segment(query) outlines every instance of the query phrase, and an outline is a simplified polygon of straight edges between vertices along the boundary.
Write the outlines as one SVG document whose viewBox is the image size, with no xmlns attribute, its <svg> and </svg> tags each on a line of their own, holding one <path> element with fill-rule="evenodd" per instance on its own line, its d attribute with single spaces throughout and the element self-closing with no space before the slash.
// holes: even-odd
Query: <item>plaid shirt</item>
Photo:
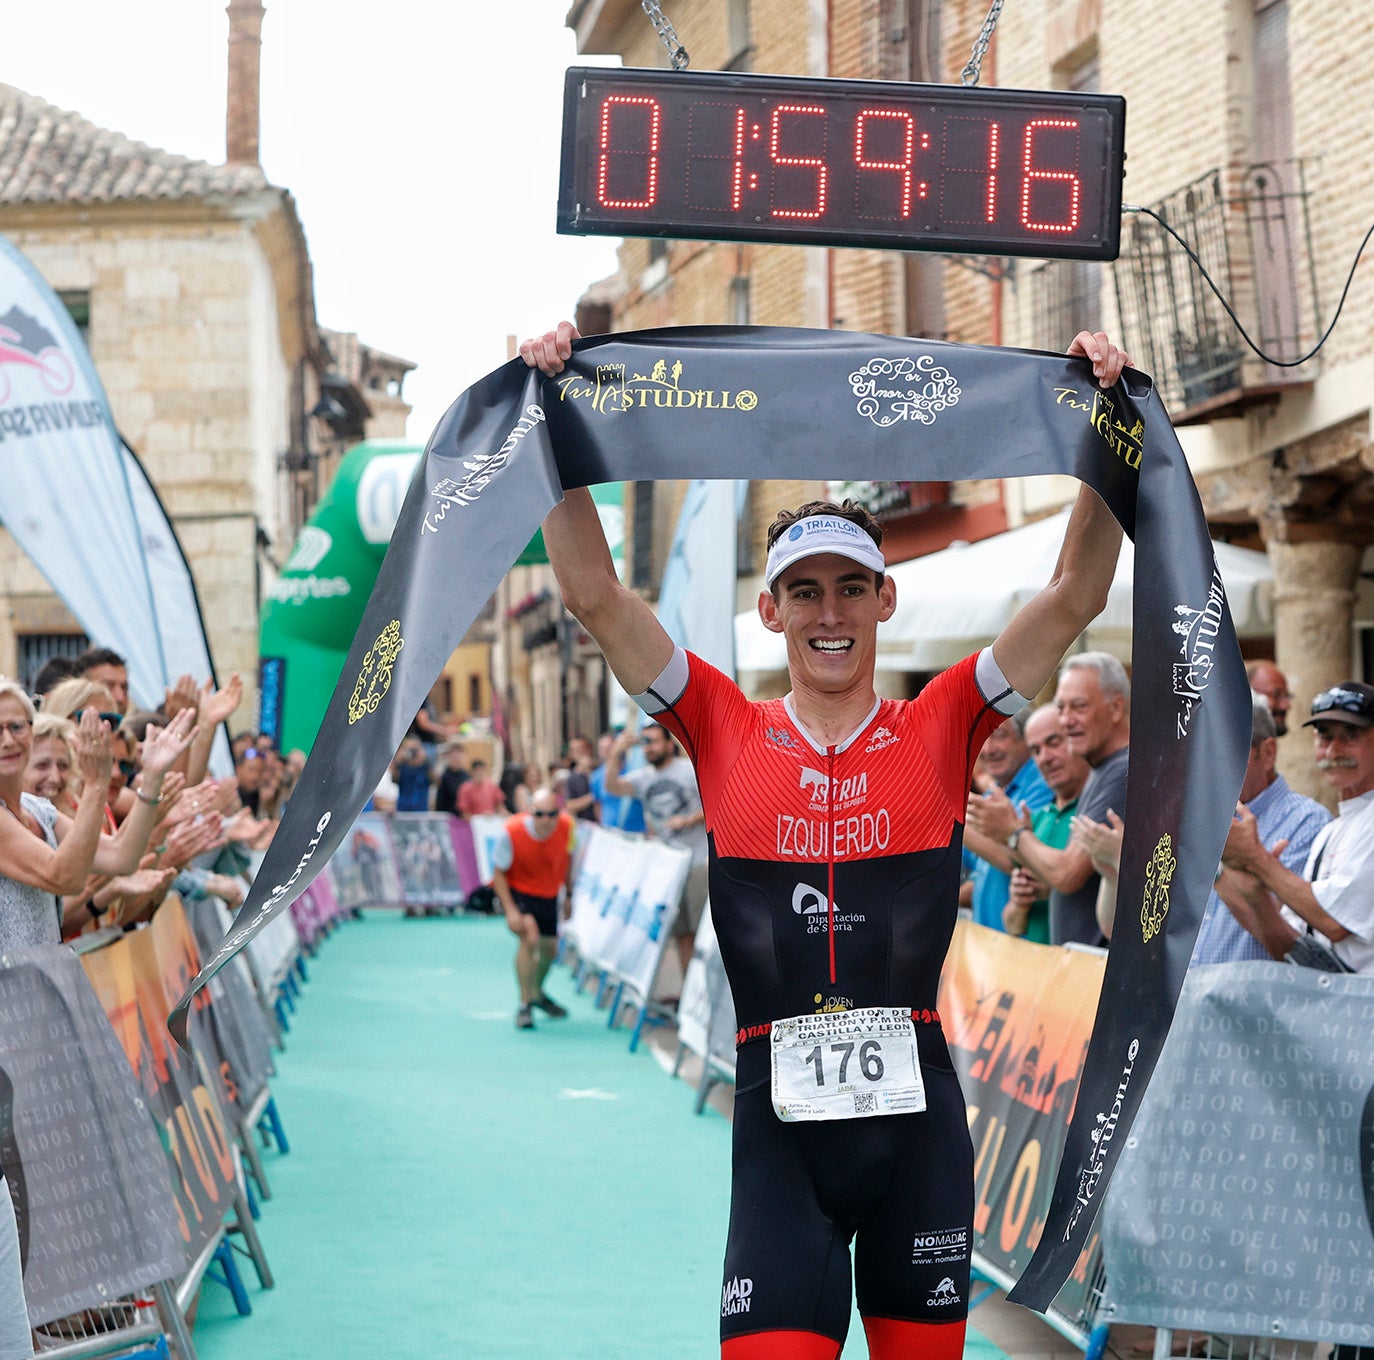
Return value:
<svg viewBox="0 0 1374 1360">
<path fill-rule="evenodd" d="M 1246 804 L 1257 820 L 1260 841 L 1267 846 L 1286 836 L 1289 843 L 1280 856 L 1281 862 L 1296 874 L 1303 875 L 1310 848 L 1320 830 L 1330 819 L 1330 813 L 1319 803 L 1292 790 L 1280 774 L 1271 783 Z M 1191 960 L 1190 965 L 1270 959 L 1270 955 L 1261 943 L 1242 927 L 1215 891 L 1210 894 Z"/>
</svg>

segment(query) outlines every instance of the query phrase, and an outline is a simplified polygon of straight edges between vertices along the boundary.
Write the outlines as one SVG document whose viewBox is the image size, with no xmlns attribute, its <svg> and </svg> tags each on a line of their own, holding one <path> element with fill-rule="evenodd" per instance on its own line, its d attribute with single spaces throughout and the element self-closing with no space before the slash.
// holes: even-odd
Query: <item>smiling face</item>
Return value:
<svg viewBox="0 0 1374 1360">
<path fill-rule="evenodd" d="M 1327 783 L 1342 801 L 1355 798 L 1374 789 L 1374 727 L 1361 727 L 1342 721 L 1330 720 L 1313 723 L 1315 761 Z"/>
<path fill-rule="evenodd" d="M 1124 695 L 1104 695 L 1097 673 L 1085 667 L 1067 667 L 1061 674 L 1056 692 L 1055 703 L 1072 751 L 1094 765 L 1112 753 L 1111 744 L 1123 719 L 1126 703 Z"/>
<path fill-rule="evenodd" d="M 1060 800 L 1068 801 L 1077 796 L 1090 773 L 1086 760 L 1072 752 L 1058 712 L 1049 704 L 1034 712 L 1027 722 L 1025 738 L 1028 749 L 1046 783 Z"/>
<path fill-rule="evenodd" d="M 1022 767 L 1029 755 L 1026 743 L 1012 718 L 1008 719 L 987 737 L 981 753 L 982 769 L 1000 785 L 1005 786 Z"/>
<path fill-rule="evenodd" d="M 30 754 L 32 740 L 31 721 L 22 704 L 12 695 L 0 695 L 0 782 L 17 789 L 21 787 Z"/>
<path fill-rule="evenodd" d="M 61 738 L 48 736 L 33 740 L 25 776 L 25 790 L 34 795 L 57 802 L 69 787 L 72 770 L 71 754 L 67 742 Z"/>
<path fill-rule="evenodd" d="M 778 578 L 773 591 L 760 593 L 759 610 L 764 626 L 786 638 L 792 687 L 840 697 L 861 688 L 872 689 L 876 652 L 877 624 L 891 617 L 895 606 L 895 588 L 889 575 L 878 586 L 874 571 L 838 554 L 827 553 L 805 558 L 786 569 Z"/>
</svg>

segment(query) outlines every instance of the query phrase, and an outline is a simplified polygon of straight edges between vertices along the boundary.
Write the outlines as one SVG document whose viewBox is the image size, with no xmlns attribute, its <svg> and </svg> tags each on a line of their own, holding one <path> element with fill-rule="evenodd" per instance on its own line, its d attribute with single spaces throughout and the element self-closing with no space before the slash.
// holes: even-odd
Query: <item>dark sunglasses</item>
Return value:
<svg viewBox="0 0 1374 1360">
<path fill-rule="evenodd" d="M 126 781 L 132 780 L 137 773 L 139 768 L 137 762 L 132 760 L 119 760 L 116 764 L 119 771 Z"/>
<path fill-rule="evenodd" d="M 117 729 L 125 719 L 122 713 L 100 711 L 97 716 L 102 720 L 110 724 L 113 729 Z M 83 708 L 73 712 L 71 716 L 72 721 L 79 722 L 87 710 Z"/>
<path fill-rule="evenodd" d="M 1313 717 L 1321 713 L 1332 711 L 1340 711 L 1368 717 L 1369 700 L 1362 694 L 1340 687 L 1335 687 L 1316 696 L 1312 702 L 1311 713 Z"/>
<path fill-rule="evenodd" d="M 555 818 L 559 815 L 557 811 L 533 811 L 531 815 L 536 818 Z"/>
</svg>

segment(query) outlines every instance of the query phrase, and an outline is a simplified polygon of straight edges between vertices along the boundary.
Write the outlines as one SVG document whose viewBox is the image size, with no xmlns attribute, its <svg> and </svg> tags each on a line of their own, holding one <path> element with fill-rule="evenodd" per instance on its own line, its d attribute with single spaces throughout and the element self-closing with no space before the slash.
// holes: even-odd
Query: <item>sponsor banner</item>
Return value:
<svg viewBox="0 0 1374 1360">
<path fill-rule="evenodd" d="M 1245 768 L 1251 730 L 1248 690 L 1228 608 L 1211 609 L 1215 564 L 1201 503 L 1181 448 L 1149 379 L 1130 371 L 1110 393 L 1097 389 L 1086 362 L 1062 356 L 821 330 L 703 327 L 594 337 L 578 343 L 566 372 L 547 380 L 516 359 L 467 389 L 440 421 L 418 466 L 310 758 L 244 908 L 199 979 L 200 984 L 305 889 L 345 839 L 445 661 L 564 488 L 627 480 L 770 478 L 945 481 L 1055 473 L 1075 476 L 1098 491 L 1134 540 L 1135 716 L 1117 930 L 1077 1112 L 1070 1126 L 1045 1231 L 1013 1299 L 1045 1307 L 1079 1260 L 1123 1137 L 1100 1149 L 1093 1116 L 1116 1099 L 1128 1047 L 1137 1044 L 1117 1126 L 1125 1133 L 1163 1043 Z M 1182 640 L 1192 679 L 1181 697 L 1172 654 L 1160 652 L 1181 604 L 1212 619 Z M 851 854 L 881 843 L 882 828 L 856 814 L 834 832 Z M 1169 884 L 1146 883 L 1146 867 L 1166 836 Z M 184 1040 L 189 996 L 170 1019 Z M 795 847 L 800 830 L 780 829 Z"/>
<path fill-rule="evenodd" d="M 0 961 L 0 1161 L 15 1203 L 30 1323 L 35 1326 L 181 1275 L 187 1266 L 186 1251 L 173 1207 L 166 1155 L 104 1012 L 75 956 L 65 948 L 54 946 L 9 950 Z"/>
<path fill-rule="evenodd" d="M 624 902 L 629 898 L 624 885 L 633 879 L 630 868 L 633 841 L 609 829 L 593 826 L 587 836 L 574 880 L 569 918 L 563 928 L 563 934 L 576 948 L 579 956 L 593 966 L 607 968 L 611 966 L 615 939 L 625 919 Z"/>
<path fill-rule="evenodd" d="M 106 947 L 81 956 L 81 962 L 141 1088 L 163 1146 L 169 1168 L 178 1230 L 192 1260 L 210 1244 L 234 1200 L 234 1159 L 211 1094 L 202 1081 L 193 1060 L 171 1040 L 163 1020 L 168 1002 L 180 984 L 179 972 L 164 978 L 154 934 L 159 910 L 152 927 L 127 934 Z"/>
<path fill-rule="evenodd" d="M 1106 962 L 1099 953 L 1041 946 L 961 920 L 957 925 L 941 979 L 938 1006 L 950 1052 L 964 1089 L 975 1156 L 974 1249 L 978 1256 L 1008 1277 L 1018 1277 L 1044 1234 L 1054 1186 L 1054 1176 L 1075 1104 Z M 1051 1307 L 1077 1328 L 1090 1324 L 1088 1291 L 1101 1253 L 1097 1233 L 1090 1235 Z"/>
<path fill-rule="evenodd" d="M 1102 1221 L 1108 1289 L 1102 1320 L 1138 1322 L 1167 1328 L 1369 1346 L 1374 1343 L 1374 1050 L 1368 1042 L 1374 1020 L 1374 978 L 1301 969 L 1267 961 L 1199 967 L 1189 972 L 1167 1044 L 1127 1142 Z"/>
<path fill-rule="evenodd" d="M 447 813 L 395 813 L 390 820 L 391 841 L 401 887 L 401 899 L 407 906 L 460 908 L 465 899 Z"/>
</svg>

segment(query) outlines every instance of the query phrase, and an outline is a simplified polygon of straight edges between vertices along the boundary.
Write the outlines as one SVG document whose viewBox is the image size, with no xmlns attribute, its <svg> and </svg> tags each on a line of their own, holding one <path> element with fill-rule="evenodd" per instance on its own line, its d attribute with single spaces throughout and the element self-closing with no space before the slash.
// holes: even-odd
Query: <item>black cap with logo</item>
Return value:
<svg viewBox="0 0 1374 1360">
<path fill-rule="evenodd" d="M 1374 686 L 1358 681 L 1346 681 L 1320 693 L 1312 700 L 1311 717 L 1301 725 L 1308 726 L 1326 722 L 1338 722 L 1361 728 L 1374 727 Z"/>
</svg>

